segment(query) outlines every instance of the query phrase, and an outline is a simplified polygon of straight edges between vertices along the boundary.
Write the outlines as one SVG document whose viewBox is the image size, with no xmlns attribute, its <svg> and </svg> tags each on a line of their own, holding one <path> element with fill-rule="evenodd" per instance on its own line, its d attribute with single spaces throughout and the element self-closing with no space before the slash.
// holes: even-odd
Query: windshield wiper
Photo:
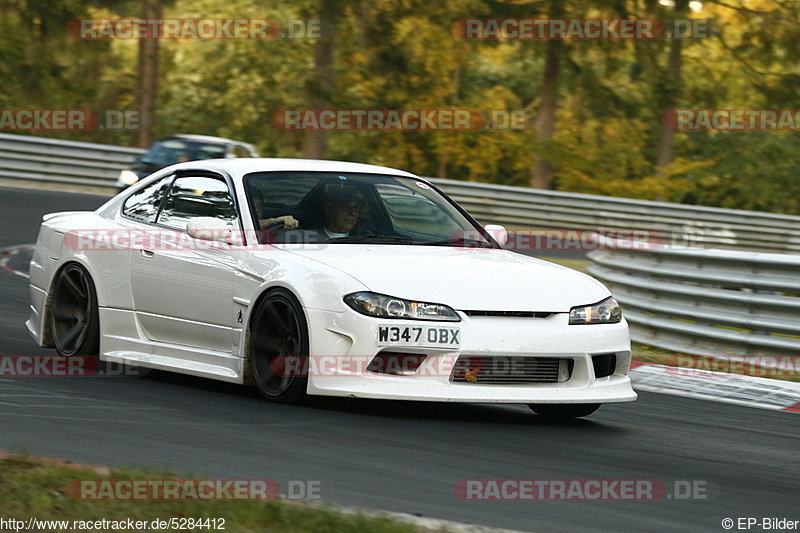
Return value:
<svg viewBox="0 0 800 533">
<path fill-rule="evenodd" d="M 334 238 L 330 239 L 329 243 L 336 243 L 369 244 L 410 244 L 413 242 L 408 237 L 384 235 L 380 236 L 370 235 L 354 235 L 352 236 L 347 236 Z"/>
<path fill-rule="evenodd" d="M 493 244 L 487 241 L 482 241 L 474 239 L 462 238 L 451 239 L 436 241 L 421 241 L 415 242 L 413 244 L 431 246 L 447 246 L 471 248 L 496 248 Z"/>
</svg>

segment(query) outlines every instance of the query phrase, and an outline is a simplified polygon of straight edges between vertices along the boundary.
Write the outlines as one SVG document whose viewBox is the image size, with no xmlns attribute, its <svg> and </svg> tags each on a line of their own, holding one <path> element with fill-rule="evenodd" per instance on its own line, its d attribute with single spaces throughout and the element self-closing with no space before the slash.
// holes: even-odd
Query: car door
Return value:
<svg viewBox="0 0 800 533">
<path fill-rule="evenodd" d="M 191 238 L 185 230 L 189 219 L 202 216 L 224 219 L 234 231 L 240 229 L 238 213 L 229 183 L 221 176 L 210 173 L 184 172 L 176 175 L 158 213 L 152 233 L 142 246 L 131 251 L 131 282 L 134 306 L 138 323 L 148 340 L 230 353 L 232 348 L 232 329 L 237 321 L 234 312 L 235 248 L 223 242 L 203 241 Z"/>
</svg>

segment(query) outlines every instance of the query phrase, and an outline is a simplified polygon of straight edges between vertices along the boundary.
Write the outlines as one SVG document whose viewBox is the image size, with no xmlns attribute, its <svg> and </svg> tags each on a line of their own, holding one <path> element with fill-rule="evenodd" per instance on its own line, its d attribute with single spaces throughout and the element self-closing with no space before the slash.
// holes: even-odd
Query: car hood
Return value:
<svg viewBox="0 0 800 533">
<path fill-rule="evenodd" d="M 609 290 L 595 279 L 571 269 L 505 250 L 425 246 L 367 245 L 337 244 L 315 249 L 293 245 L 277 245 L 282 249 L 325 264 L 346 273 L 364 284 L 370 291 L 407 299 L 445 304 L 460 310 L 559 312 L 568 312 L 571 307 L 596 303 L 609 296 Z"/>
</svg>

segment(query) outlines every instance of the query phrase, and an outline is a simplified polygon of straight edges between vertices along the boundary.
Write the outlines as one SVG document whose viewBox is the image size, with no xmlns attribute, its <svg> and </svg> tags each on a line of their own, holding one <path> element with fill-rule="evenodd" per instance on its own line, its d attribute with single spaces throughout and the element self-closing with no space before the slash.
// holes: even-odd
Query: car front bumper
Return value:
<svg viewBox="0 0 800 533">
<path fill-rule="evenodd" d="M 636 399 L 628 374 L 631 357 L 628 323 L 596 325 L 569 325 L 567 313 L 553 314 L 546 318 L 493 317 L 469 317 L 462 314 L 462 322 L 427 322 L 371 318 L 352 312 L 335 313 L 311 309 L 305 309 L 311 330 L 308 394 L 404 400 L 498 403 L 606 403 L 632 401 Z M 481 357 L 500 356 L 567 359 L 573 361 L 571 373 L 565 381 L 554 383 L 497 384 L 475 382 L 453 382 L 451 378 L 458 357 L 464 355 Z M 378 328 L 387 324 L 401 326 L 431 326 L 454 327 L 459 329 L 460 345 L 456 347 L 394 346 L 379 345 Z M 368 371 L 369 362 L 381 351 L 427 355 L 416 371 L 402 375 L 381 374 Z M 611 375 L 597 378 L 591 356 L 614 353 L 616 365 Z"/>
</svg>

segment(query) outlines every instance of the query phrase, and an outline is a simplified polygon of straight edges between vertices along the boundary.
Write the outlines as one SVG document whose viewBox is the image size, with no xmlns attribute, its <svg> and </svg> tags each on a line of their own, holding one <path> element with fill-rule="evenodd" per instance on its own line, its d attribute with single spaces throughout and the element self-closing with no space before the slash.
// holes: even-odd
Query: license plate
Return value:
<svg viewBox="0 0 800 533">
<path fill-rule="evenodd" d="M 447 347 L 456 347 L 460 346 L 460 329 L 451 327 L 417 326 L 379 326 L 378 331 L 378 338 L 377 345 L 382 346 L 392 345 L 395 346 L 424 346 Z"/>
</svg>

